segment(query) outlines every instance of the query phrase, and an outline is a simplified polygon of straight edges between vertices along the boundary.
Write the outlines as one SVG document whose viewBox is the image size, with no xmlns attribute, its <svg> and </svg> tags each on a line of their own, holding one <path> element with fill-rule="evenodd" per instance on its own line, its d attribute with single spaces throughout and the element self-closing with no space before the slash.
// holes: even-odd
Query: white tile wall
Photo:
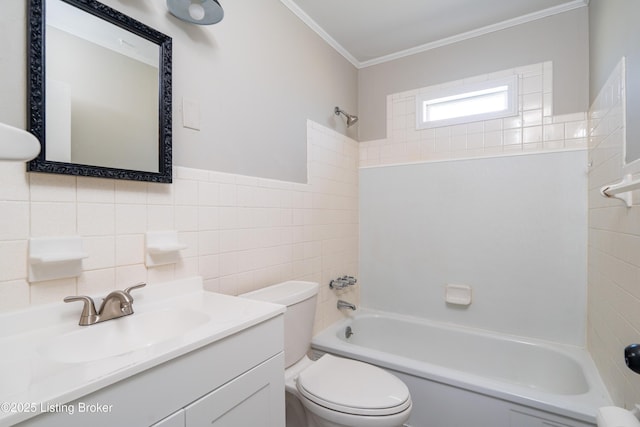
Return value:
<svg viewBox="0 0 640 427">
<path fill-rule="evenodd" d="M 625 125 L 622 110 L 624 103 L 622 69 L 620 64 L 599 94 L 589 112 L 589 154 L 591 165 L 589 176 L 589 186 L 588 325 L 587 332 L 589 349 L 616 405 L 632 409 L 640 400 L 640 377 L 625 367 L 623 350 L 626 345 L 640 341 L 640 250 L 640 207 L 627 208 L 621 201 L 602 197 L 599 193 L 600 187 L 620 180 L 622 176 L 622 146 Z"/>
<path fill-rule="evenodd" d="M 207 289 L 235 295 L 289 279 L 316 280 L 322 283 L 316 320 L 316 330 L 324 328 L 342 316 L 336 308 L 337 295 L 328 289 L 330 279 L 344 275 L 358 275 L 358 149 L 355 141 L 312 122 L 308 122 L 308 185 L 176 167 L 173 185 L 168 185 L 46 174 L 26 174 L 24 164 L 0 163 L 0 275 L 0 310 L 11 310 L 37 304 L 60 301 L 65 296 L 75 294 L 102 294 L 138 281 L 146 281 L 150 284 L 196 275 L 203 276 Z M 81 277 L 28 284 L 27 279 L 27 257 L 29 236 L 82 235 L 89 258 L 83 261 L 83 272 Z M 179 264 L 148 268 L 144 264 L 144 233 L 149 230 L 172 230 L 178 230 L 180 241 L 188 245 Z M 339 297 L 358 303 L 358 286 Z"/>
<path fill-rule="evenodd" d="M 571 149 L 585 149 L 587 145 L 586 134 L 587 121 L 585 113 L 552 116 L 552 62 L 545 62 L 424 88 L 394 94 L 387 96 L 387 138 L 360 143 L 360 167 L 423 162 L 459 158 L 468 158 Z M 423 91 L 456 86 L 475 81 L 488 80 L 515 74 L 519 76 L 519 112 L 517 116 L 432 129 L 416 130 L 415 95 Z"/>
</svg>

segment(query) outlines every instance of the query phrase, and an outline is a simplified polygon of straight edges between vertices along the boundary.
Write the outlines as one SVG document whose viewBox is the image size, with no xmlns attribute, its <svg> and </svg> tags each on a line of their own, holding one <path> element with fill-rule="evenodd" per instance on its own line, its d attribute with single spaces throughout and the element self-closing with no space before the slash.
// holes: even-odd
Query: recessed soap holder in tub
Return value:
<svg viewBox="0 0 640 427">
<path fill-rule="evenodd" d="M 472 301 L 472 291 L 471 287 L 467 285 L 447 284 L 445 287 L 445 300 L 447 304 L 451 304 L 461 306 L 469 306 Z"/>
</svg>

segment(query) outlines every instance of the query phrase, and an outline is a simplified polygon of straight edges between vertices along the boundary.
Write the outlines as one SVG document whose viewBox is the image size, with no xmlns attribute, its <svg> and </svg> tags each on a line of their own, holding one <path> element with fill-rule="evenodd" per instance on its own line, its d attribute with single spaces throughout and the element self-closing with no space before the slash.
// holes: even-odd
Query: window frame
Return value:
<svg viewBox="0 0 640 427">
<path fill-rule="evenodd" d="M 453 125 L 515 116 L 519 114 L 519 82 L 518 75 L 515 74 L 511 76 L 479 82 L 470 83 L 459 86 L 429 90 L 416 95 L 416 129 L 420 130 Z M 493 89 L 502 86 L 507 86 L 507 108 L 503 110 L 468 115 L 439 120 L 424 120 L 426 106 L 452 101 L 458 101 L 465 98 L 465 94 L 477 94 L 466 98 L 471 99 L 479 95 L 476 93 Z M 454 99 L 441 101 L 444 98 L 456 98 Z"/>
</svg>

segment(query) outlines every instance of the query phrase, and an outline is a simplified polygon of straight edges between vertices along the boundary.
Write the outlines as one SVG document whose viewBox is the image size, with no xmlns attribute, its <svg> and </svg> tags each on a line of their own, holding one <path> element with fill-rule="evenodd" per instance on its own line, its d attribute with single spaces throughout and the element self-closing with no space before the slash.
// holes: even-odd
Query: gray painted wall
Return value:
<svg viewBox="0 0 640 427">
<path fill-rule="evenodd" d="M 611 73 L 622 57 L 626 55 L 627 77 L 627 161 L 640 158 L 640 26 L 637 21 L 640 17 L 640 3 L 636 0 L 591 0 L 589 19 L 590 32 L 589 36 L 590 58 L 590 102 L 595 99 Z"/>
<path fill-rule="evenodd" d="M 640 60 L 640 26 L 638 22 L 640 15 L 640 3 L 636 0 L 591 0 L 589 8 L 589 20 L 590 32 L 589 36 L 590 60 L 590 104 L 594 100 L 622 56 L 629 56 L 633 59 Z"/>
<path fill-rule="evenodd" d="M 546 61 L 553 61 L 554 79 L 554 114 L 559 114 L 588 111 L 588 11 L 585 7 L 514 27 L 389 62 L 369 67 L 359 70 L 358 110 L 360 115 L 359 130 L 359 141 L 386 138 L 386 96 L 393 93 L 451 81 L 504 69 Z"/>
<path fill-rule="evenodd" d="M 296 17 L 278 0 L 249 0 L 224 2 L 225 19 L 215 26 L 197 26 L 181 22 L 168 14 L 164 1 L 101 0 L 106 4 L 173 37 L 174 165 L 301 182 L 306 182 L 306 122 L 307 118 L 351 136 L 356 136 L 354 127 L 347 132 L 343 119 L 334 116 L 333 109 L 336 104 L 357 115 L 357 70 Z M 3 40 L 10 40 L 0 53 L 0 121 L 18 126 L 25 127 L 26 83 L 26 0 L 1 0 L 0 5 L 0 34 Z M 182 128 L 182 97 L 198 101 L 201 112 L 201 131 Z"/>
</svg>

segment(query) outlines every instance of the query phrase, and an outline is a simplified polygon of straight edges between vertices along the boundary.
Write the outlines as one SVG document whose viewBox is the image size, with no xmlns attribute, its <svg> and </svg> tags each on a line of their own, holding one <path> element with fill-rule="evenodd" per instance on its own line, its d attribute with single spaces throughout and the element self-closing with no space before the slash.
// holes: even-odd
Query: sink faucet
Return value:
<svg viewBox="0 0 640 427">
<path fill-rule="evenodd" d="M 352 310 L 356 311 L 356 307 L 355 305 L 348 302 L 342 300 L 338 300 L 337 304 L 337 308 L 340 309 L 346 308 Z"/>
<path fill-rule="evenodd" d="M 82 301 L 84 304 L 79 323 L 80 326 L 86 326 L 128 315 L 133 314 L 133 299 L 130 293 L 132 290 L 146 286 L 146 283 L 141 282 L 125 289 L 113 291 L 105 297 L 100 307 L 99 311 L 96 311 L 95 305 L 93 299 L 87 296 L 69 296 L 64 298 L 65 303 L 78 301 Z"/>
</svg>

